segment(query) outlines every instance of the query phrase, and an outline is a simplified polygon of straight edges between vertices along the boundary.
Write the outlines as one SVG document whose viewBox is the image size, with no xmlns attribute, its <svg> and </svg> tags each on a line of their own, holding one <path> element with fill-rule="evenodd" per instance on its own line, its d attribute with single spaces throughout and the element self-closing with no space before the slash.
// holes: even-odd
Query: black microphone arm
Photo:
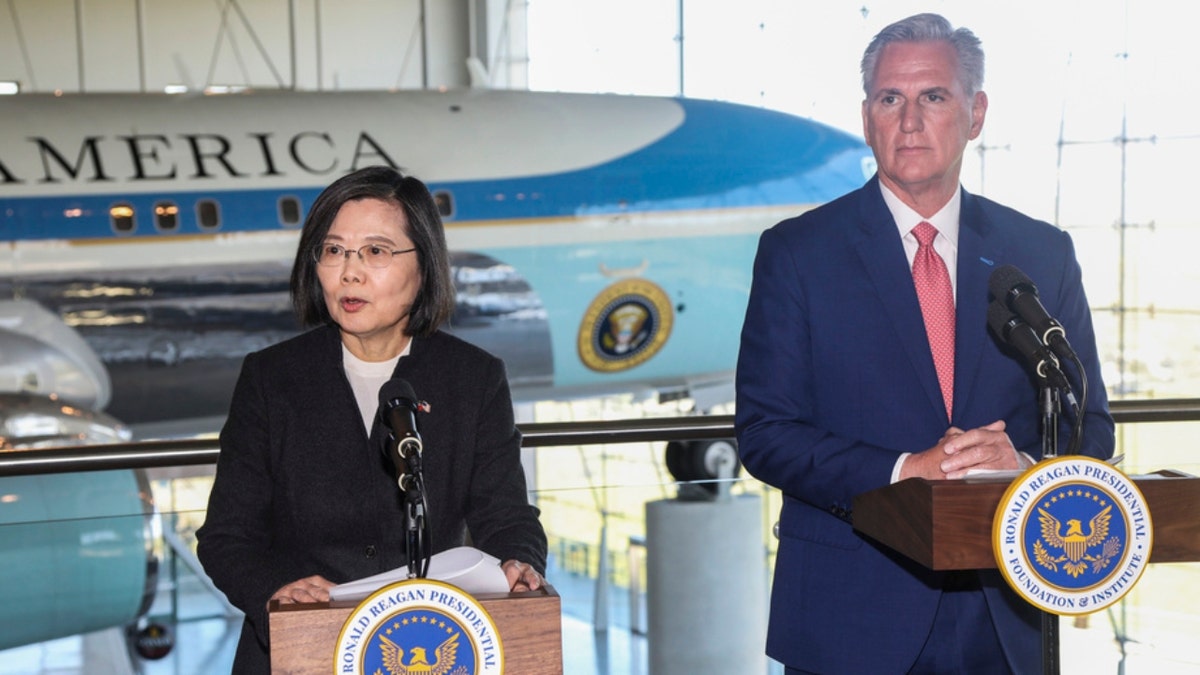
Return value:
<svg viewBox="0 0 1200 675">
<path fill-rule="evenodd" d="M 1067 392 L 1068 400 L 1076 413 L 1074 427 L 1068 454 L 1076 454 L 1081 446 L 1084 429 L 1083 424 L 1088 398 L 1088 379 L 1085 367 L 1068 342 L 1064 327 L 1049 314 L 1041 303 L 1036 286 L 1024 272 L 1012 265 L 1003 265 L 994 271 L 989 280 L 989 291 L 996 300 L 1002 303 L 1028 324 L 1041 336 L 1041 341 L 1061 359 L 1073 363 L 1078 374 L 1080 391 L 1078 403 L 1073 393 Z"/>
<path fill-rule="evenodd" d="M 1004 302 L 1008 308 L 1030 326 L 1039 337 L 1042 343 L 1051 349 L 1060 359 L 1074 362 L 1078 360 L 1067 339 L 1065 330 L 1061 324 L 1049 314 L 1041 303 L 1036 286 L 1030 278 L 1014 265 L 1004 265 L 994 271 L 989 280 L 989 290 L 993 297 Z"/>
<path fill-rule="evenodd" d="M 426 578 L 432 547 L 427 511 L 422 463 L 423 444 L 417 426 L 415 413 L 429 407 L 418 399 L 410 384 L 401 378 L 392 378 L 381 387 L 379 395 L 379 412 L 390 431 L 386 452 L 397 473 L 397 483 L 404 496 L 404 508 L 406 524 L 406 543 L 410 578 Z"/>
<path fill-rule="evenodd" d="M 1038 377 L 1052 386 L 1065 391 L 1070 391 L 1070 384 L 1060 368 L 1058 359 L 1045 346 L 1031 327 L 1017 315 L 1013 314 L 1003 302 L 995 301 L 988 308 L 988 324 L 991 329 L 1003 342 L 1012 346 L 1024 359 Z"/>
</svg>

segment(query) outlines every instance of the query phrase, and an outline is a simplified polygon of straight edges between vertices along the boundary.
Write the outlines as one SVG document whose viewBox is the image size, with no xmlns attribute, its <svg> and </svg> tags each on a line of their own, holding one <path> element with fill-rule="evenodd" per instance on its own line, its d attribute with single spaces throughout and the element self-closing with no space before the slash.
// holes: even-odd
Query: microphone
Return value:
<svg viewBox="0 0 1200 675">
<path fill-rule="evenodd" d="M 426 516 L 427 508 L 421 459 L 423 448 L 415 417 L 416 411 L 428 411 L 428 404 L 418 400 L 410 384 L 401 378 L 392 378 L 381 387 L 379 394 L 379 410 L 391 433 L 386 449 L 398 475 L 397 483 L 404 496 L 404 509 L 406 530 L 405 543 L 408 556 L 409 578 L 425 578 L 428 572 L 432 546 L 430 525 Z"/>
<path fill-rule="evenodd" d="M 1011 312 L 1005 303 L 998 299 L 989 306 L 988 315 L 988 326 L 1002 341 L 1016 349 L 1038 376 L 1052 385 L 1070 392 L 1070 387 L 1068 381 L 1060 369 L 1058 361 L 1054 354 L 1050 352 L 1038 337 L 1031 326 L 1020 317 Z"/>
<path fill-rule="evenodd" d="M 391 431 L 391 439 L 387 446 L 387 451 L 399 475 L 398 481 L 402 489 L 406 489 L 405 483 L 409 473 L 415 479 L 420 473 L 420 457 L 423 447 L 421 438 L 417 428 L 415 413 L 421 406 L 410 384 L 405 380 L 393 377 L 382 386 L 379 393 L 381 414 L 385 423 Z"/>
<path fill-rule="evenodd" d="M 989 289 L 992 295 L 1027 324 L 1039 336 L 1042 343 L 1050 348 L 1060 358 L 1064 360 L 1079 361 L 1066 339 L 1065 330 L 1059 322 L 1049 315 L 1041 303 L 1037 289 L 1031 279 L 1015 266 L 1005 264 L 994 271 L 989 280 Z"/>
</svg>

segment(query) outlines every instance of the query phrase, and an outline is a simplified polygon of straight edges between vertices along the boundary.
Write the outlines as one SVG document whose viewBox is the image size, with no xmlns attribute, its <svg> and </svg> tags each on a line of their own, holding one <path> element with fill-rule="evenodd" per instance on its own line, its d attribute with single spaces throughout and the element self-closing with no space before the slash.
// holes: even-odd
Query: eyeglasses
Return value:
<svg viewBox="0 0 1200 675">
<path fill-rule="evenodd" d="M 344 264 L 349 258 L 351 253 L 356 253 L 366 266 L 374 268 L 384 268 L 390 265 L 394 256 L 415 251 L 416 247 L 402 250 L 391 250 L 383 246 L 372 244 L 365 245 L 356 249 L 349 249 L 338 244 L 327 243 L 312 248 L 312 256 L 314 261 L 323 266 L 335 266 Z"/>
</svg>

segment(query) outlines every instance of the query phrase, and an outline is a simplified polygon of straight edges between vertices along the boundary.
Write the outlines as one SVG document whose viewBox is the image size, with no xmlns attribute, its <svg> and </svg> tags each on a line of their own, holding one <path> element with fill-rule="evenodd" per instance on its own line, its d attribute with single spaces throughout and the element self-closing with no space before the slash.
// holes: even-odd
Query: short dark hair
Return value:
<svg viewBox="0 0 1200 675">
<path fill-rule="evenodd" d="M 887 45 L 900 42 L 946 42 L 954 48 L 958 58 L 958 77 L 968 98 L 981 90 L 984 76 L 984 56 L 980 40 L 968 29 L 960 27 L 956 29 L 941 15 L 925 13 L 908 17 L 883 28 L 873 39 L 865 51 L 861 64 L 864 91 L 867 97 L 871 96 L 879 55 Z"/>
<path fill-rule="evenodd" d="M 376 199 L 398 205 L 406 215 L 406 235 L 413 241 L 422 282 L 409 315 L 406 331 L 408 335 L 429 336 L 451 317 L 456 304 L 443 225 L 435 200 L 425 184 L 415 177 L 406 176 L 388 166 L 372 166 L 352 172 L 334 181 L 317 196 L 304 222 L 291 274 L 290 287 L 293 308 L 301 324 L 307 327 L 332 323 L 332 319 L 326 306 L 316 269 L 317 263 L 310 252 L 324 241 L 340 208 L 347 202 L 365 199 Z"/>
</svg>

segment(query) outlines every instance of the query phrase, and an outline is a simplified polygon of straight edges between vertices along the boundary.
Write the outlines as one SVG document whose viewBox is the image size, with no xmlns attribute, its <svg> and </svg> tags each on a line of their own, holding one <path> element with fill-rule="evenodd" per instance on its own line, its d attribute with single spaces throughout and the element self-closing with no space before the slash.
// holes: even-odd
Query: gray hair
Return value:
<svg viewBox="0 0 1200 675">
<path fill-rule="evenodd" d="M 884 28 L 874 37 L 864 53 L 861 64 L 864 93 L 870 97 L 880 52 L 889 44 L 905 42 L 927 42 L 944 41 L 951 45 L 957 54 L 959 79 L 968 97 L 973 97 L 982 87 L 984 72 L 984 56 L 979 39 L 969 29 L 963 28 L 954 29 L 944 17 L 930 13 L 922 13 L 900 20 Z"/>
</svg>

